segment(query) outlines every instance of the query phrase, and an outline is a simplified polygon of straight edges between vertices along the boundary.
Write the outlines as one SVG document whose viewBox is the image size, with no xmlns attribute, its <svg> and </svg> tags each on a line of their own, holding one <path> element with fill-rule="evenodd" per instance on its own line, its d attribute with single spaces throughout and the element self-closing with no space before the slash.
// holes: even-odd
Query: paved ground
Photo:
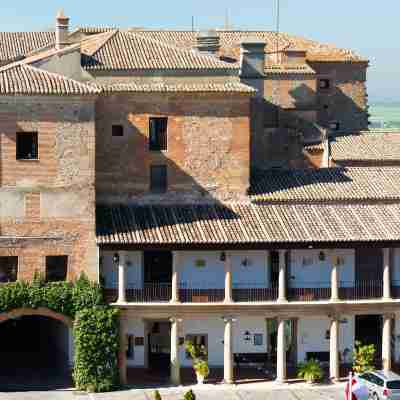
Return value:
<svg viewBox="0 0 400 400">
<path fill-rule="evenodd" d="M 201 387 L 196 386 L 192 387 L 196 395 L 197 400 L 305 400 L 344 400 L 344 384 L 340 384 L 333 386 L 315 386 L 311 387 L 305 384 L 294 384 L 279 386 L 273 383 L 259 383 L 257 384 L 249 384 L 231 387 L 205 385 Z M 149 389 L 133 389 L 116 392 L 103 394 L 90 394 L 80 393 L 70 390 L 66 390 L 42 392 L 0 392 L 0 400 L 153 400 L 153 390 Z M 171 388 L 159 389 L 163 400 L 183 400 L 183 394 L 191 387 L 183 388 Z"/>
</svg>

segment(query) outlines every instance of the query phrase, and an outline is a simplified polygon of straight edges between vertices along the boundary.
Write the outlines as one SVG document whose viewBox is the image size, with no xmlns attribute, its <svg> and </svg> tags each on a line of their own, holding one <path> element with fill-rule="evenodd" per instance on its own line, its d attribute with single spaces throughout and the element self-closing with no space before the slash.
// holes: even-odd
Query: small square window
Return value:
<svg viewBox="0 0 400 400">
<path fill-rule="evenodd" d="M 38 159 L 38 132 L 17 132 L 16 137 L 16 160 L 27 160 Z"/>
<path fill-rule="evenodd" d="M 68 262 L 68 256 L 46 256 L 46 280 L 49 282 L 61 281 L 65 281 L 67 276 Z"/>
<path fill-rule="evenodd" d="M 3 283 L 14 282 L 17 280 L 18 264 L 18 257 L 14 256 L 6 257 L 8 256 L 4 257 L 0 257 L 0 283 Z"/>
<path fill-rule="evenodd" d="M 151 166 L 150 173 L 150 190 L 153 192 L 163 193 L 166 192 L 167 188 L 167 167 L 164 165 L 159 165 L 155 166 Z"/>
<path fill-rule="evenodd" d="M 167 150 L 167 140 L 168 122 L 168 118 L 163 117 L 163 118 L 157 117 L 159 118 L 150 118 L 149 123 L 149 151 L 156 151 Z"/>
<path fill-rule="evenodd" d="M 124 134 L 124 129 L 122 125 L 112 125 L 112 136 L 115 137 L 122 137 Z"/>
<path fill-rule="evenodd" d="M 320 79 L 319 82 L 319 88 L 325 90 L 329 89 L 331 86 L 331 84 L 330 79 Z"/>
</svg>

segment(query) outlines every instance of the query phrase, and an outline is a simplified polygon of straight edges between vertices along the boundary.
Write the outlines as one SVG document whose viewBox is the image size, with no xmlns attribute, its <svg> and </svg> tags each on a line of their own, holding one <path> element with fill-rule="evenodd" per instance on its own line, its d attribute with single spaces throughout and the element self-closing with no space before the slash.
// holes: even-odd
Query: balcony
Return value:
<svg viewBox="0 0 400 400">
<path fill-rule="evenodd" d="M 383 294 L 383 281 L 371 280 L 366 281 L 348 282 L 341 282 L 339 289 L 339 298 L 342 300 L 367 300 L 378 299 L 382 298 Z"/>
<path fill-rule="evenodd" d="M 299 287 L 295 288 L 292 287 L 288 289 L 288 300 L 291 301 L 307 302 L 318 301 L 328 301 L 331 297 L 331 293 L 330 282 L 314 282 L 314 283 L 307 285 L 307 283 L 302 283 L 303 287 Z"/>
<path fill-rule="evenodd" d="M 252 285 L 255 287 L 250 288 L 246 285 L 236 284 L 233 288 L 232 293 L 233 301 L 238 302 L 267 302 L 276 301 L 278 297 L 278 287 L 266 287 L 258 286 L 258 288 L 256 284 Z"/>
<path fill-rule="evenodd" d="M 200 288 L 181 288 L 179 291 L 179 300 L 183 303 L 216 303 L 224 301 L 225 292 L 224 288 L 198 289 Z"/>
<path fill-rule="evenodd" d="M 172 294 L 171 284 L 152 282 L 154 283 L 145 283 L 142 288 L 132 288 L 126 290 L 126 301 L 134 303 L 151 303 L 170 302 Z M 105 289 L 105 297 L 108 302 L 113 302 L 117 301 L 118 293 L 118 289 Z"/>
</svg>

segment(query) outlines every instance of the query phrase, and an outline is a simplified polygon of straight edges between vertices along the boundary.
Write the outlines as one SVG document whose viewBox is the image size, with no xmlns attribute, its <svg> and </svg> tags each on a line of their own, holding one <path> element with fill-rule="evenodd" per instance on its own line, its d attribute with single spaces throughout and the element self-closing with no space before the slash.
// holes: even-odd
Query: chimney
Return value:
<svg viewBox="0 0 400 400">
<path fill-rule="evenodd" d="M 322 132 L 323 156 L 322 154 L 321 168 L 329 168 L 331 165 L 331 150 L 329 133 L 328 129 L 324 129 Z"/>
<path fill-rule="evenodd" d="M 62 8 L 58 13 L 56 17 L 56 48 L 57 50 L 61 49 L 66 46 L 69 45 L 69 18 L 64 15 L 64 12 Z"/>
<path fill-rule="evenodd" d="M 218 34 L 215 30 L 211 30 L 204 32 L 200 32 L 197 37 L 197 45 L 196 47 L 199 52 L 202 53 L 213 55 L 217 54 L 220 48 L 220 38 Z"/>
<path fill-rule="evenodd" d="M 265 41 L 255 38 L 250 38 L 242 41 L 241 44 L 240 71 L 240 78 L 259 78 L 264 76 L 265 60 L 265 48 L 266 44 Z"/>
</svg>

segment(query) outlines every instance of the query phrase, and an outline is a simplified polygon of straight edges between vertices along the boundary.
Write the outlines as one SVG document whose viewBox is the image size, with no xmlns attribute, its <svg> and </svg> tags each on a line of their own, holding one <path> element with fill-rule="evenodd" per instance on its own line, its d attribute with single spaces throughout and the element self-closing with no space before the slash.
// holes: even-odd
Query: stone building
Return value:
<svg viewBox="0 0 400 400">
<path fill-rule="evenodd" d="M 74 279 L 82 272 L 103 283 L 110 302 L 121 308 L 121 339 L 120 366 L 121 380 L 170 379 L 176 384 L 190 376 L 190 361 L 182 344 L 189 339 L 206 346 L 213 379 L 223 379 L 228 383 L 245 377 L 285 381 L 299 362 L 316 357 L 325 365 L 332 380 L 340 377 L 350 365 L 355 340 L 363 339 L 376 345 L 378 358 L 386 369 L 400 359 L 398 311 L 400 268 L 399 138 L 394 134 L 369 133 L 365 83 L 368 61 L 351 51 L 284 34 L 228 31 L 195 32 L 102 28 L 69 28 L 69 19 L 60 12 L 54 33 L 0 33 L 0 281 L 32 279 L 37 271 L 50 280 Z M 69 333 L 31 317 L 29 329 L 50 332 L 57 352 L 66 353 L 66 362 L 73 363 L 73 341 Z"/>
</svg>

